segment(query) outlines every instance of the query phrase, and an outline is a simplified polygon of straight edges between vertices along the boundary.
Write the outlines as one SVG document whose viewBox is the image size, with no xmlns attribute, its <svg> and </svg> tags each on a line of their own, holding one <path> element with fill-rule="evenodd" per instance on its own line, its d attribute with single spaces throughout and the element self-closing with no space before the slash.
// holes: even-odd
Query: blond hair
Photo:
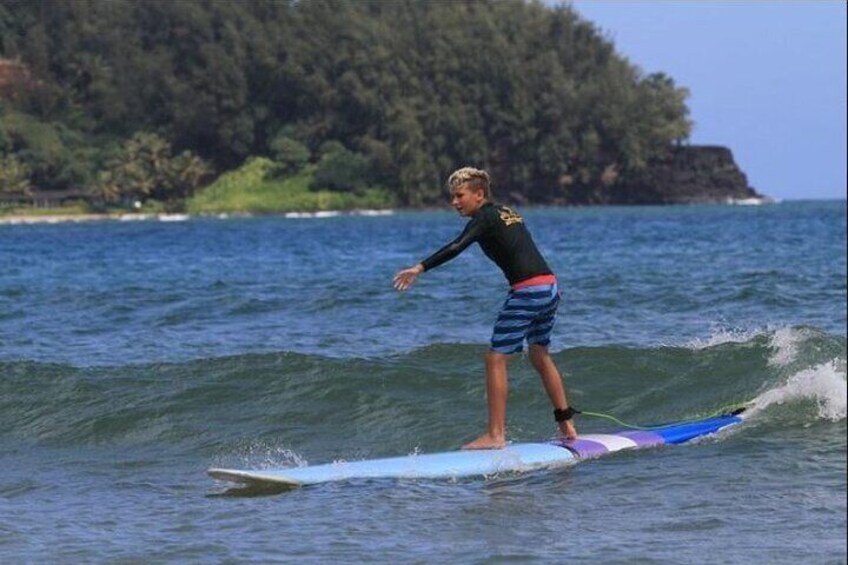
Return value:
<svg viewBox="0 0 848 565">
<path fill-rule="evenodd" d="M 487 198 L 490 197 L 490 178 L 488 174 L 485 170 L 478 169 L 471 167 L 463 167 L 453 172 L 448 179 L 448 188 L 452 191 L 465 184 L 470 184 L 472 188 L 481 188 Z"/>
</svg>

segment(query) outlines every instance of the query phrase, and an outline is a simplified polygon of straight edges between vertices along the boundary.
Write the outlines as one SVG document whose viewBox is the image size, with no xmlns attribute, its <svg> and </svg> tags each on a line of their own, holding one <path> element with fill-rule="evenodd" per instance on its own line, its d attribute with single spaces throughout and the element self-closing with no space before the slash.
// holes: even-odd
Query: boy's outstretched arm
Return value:
<svg viewBox="0 0 848 565">
<path fill-rule="evenodd" d="M 394 276 L 393 283 L 394 287 L 399 291 L 404 291 L 410 287 L 417 279 L 420 274 L 424 272 L 424 266 L 420 263 L 412 267 L 400 271 Z"/>
<path fill-rule="evenodd" d="M 477 240 L 484 228 L 484 223 L 475 218 L 468 223 L 463 231 L 457 238 L 414 266 L 400 271 L 394 276 L 393 283 L 395 288 L 400 291 L 404 291 L 414 284 L 420 274 L 436 267 L 454 258 Z"/>
</svg>

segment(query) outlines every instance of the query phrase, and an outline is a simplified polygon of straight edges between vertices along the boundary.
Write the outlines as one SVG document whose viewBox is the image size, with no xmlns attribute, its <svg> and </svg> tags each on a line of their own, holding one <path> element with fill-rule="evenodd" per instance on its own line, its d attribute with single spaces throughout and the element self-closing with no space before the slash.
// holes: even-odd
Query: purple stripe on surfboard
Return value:
<svg viewBox="0 0 848 565">
<path fill-rule="evenodd" d="M 664 439 L 658 433 L 647 431 L 626 431 L 615 434 L 630 439 L 636 443 L 638 447 L 648 447 L 657 445 L 661 445 L 665 443 Z"/>
<path fill-rule="evenodd" d="M 600 456 L 609 452 L 608 448 L 603 444 L 599 442 L 578 437 L 577 439 L 571 440 L 560 438 L 553 439 L 550 443 L 569 449 L 573 453 L 580 458 L 587 458 Z M 655 446 L 665 444 L 664 439 L 657 433 L 646 431 L 627 431 L 611 434 L 629 439 L 635 443 L 636 448 Z"/>
<path fill-rule="evenodd" d="M 572 440 L 560 440 L 557 444 L 568 449 L 574 453 L 577 457 L 584 458 L 595 457 L 603 455 L 609 452 L 608 448 L 602 443 L 577 437 L 579 438 Z"/>
</svg>

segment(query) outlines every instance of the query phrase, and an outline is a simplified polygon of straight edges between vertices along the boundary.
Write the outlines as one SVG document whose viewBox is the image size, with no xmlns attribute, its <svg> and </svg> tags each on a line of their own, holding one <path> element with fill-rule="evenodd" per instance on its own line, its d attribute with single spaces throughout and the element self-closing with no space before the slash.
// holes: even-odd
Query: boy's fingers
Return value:
<svg viewBox="0 0 848 565">
<path fill-rule="evenodd" d="M 411 285 L 413 278 L 408 273 L 403 273 L 396 278 L 394 285 L 397 290 L 403 291 L 407 289 Z"/>
<path fill-rule="evenodd" d="M 393 283 L 395 288 L 400 291 L 403 291 L 410 287 L 417 278 L 419 273 L 413 269 L 404 269 L 396 274 L 393 279 Z"/>
</svg>

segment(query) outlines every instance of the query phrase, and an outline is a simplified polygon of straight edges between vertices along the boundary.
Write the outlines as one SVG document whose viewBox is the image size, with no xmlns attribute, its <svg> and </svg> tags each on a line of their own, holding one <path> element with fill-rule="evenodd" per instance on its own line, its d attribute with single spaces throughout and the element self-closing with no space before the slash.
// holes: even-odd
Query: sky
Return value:
<svg viewBox="0 0 848 565">
<path fill-rule="evenodd" d="M 596 25 L 615 45 L 617 53 L 642 69 L 643 73 L 664 72 L 691 92 L 687 103 L 694 126 L 690 143 L 727 146 L 757 192 L 779 200 L 846 199 L 846 0 L 574 0 L 568 3 L 582 16 Z M 564 3 L 550 0 L 550 6 Z"/>
</svg>

